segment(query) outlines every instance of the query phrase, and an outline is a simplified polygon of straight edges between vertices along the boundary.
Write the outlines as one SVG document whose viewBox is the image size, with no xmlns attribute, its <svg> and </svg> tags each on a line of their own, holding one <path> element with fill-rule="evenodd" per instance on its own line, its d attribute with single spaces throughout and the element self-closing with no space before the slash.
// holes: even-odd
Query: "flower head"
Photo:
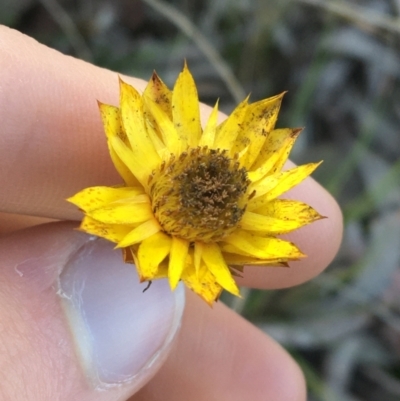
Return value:
<svg viewBox="0 0 400 401">
<path fill-rule="evenodd" d="M 158 76 L 154 73 L 142 95 L 126 82 L 120 81 L 120 107 L 99 104 L 112 161 L 125 183 L 120 186 L 87 188 L 68 199 L 86 214 L 79 229 L 117 243 L 117 248 L 122 248 L 125 261 L 135 264 L 142 281 L 167 277 L 173 290 L 180 280 L 210 304 L 217 299 L 223 289 L 239 296 L 239 290 L 233 277 L 243 271 L 243 265 L 282 266 L 305 256 L 293 243 L 276 237 L 292 231 L 321 218 L 315 210 L 300 201 L 281 199 L 281 195 L 310 175 L 319 163 L 308 164 L 281 171 L 300 129 L 274 129 L 283 94 L 250 104 L 247 97 L 222 124 L 217 124 L 218 104 L 214 107 L 204 128 L 201 126 L 197 89 L 186 64 L 171 92 Z"/>
</svg>

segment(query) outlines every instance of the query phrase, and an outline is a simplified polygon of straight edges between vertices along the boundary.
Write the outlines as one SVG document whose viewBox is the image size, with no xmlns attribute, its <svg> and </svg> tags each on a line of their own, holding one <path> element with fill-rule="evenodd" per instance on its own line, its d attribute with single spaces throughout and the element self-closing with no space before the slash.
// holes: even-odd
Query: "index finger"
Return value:
<svg viewBox="0 0 400 401">
<path fill-rule="evenodd" d="M 81 214 L 63 200 L 83 188 L 98 185 L 114 185 L 121 182 L 110 160 L 96 103 L 96 99 L 109 104 L 118 104 L 117 74 L 61 54 L 40 44 L 16 31 L 3 27 L 0 30 L 0 66 L 2 73 L 0 77 L 0 117 L 2 122 L 0 154 L 2 169 L 0 180 L 3 195 L 0 201 L 0 210 L 12 213 L 17 213 L 61 219 L 79 219 Z M 291 273 L 285 269 L 268 269 L 252 268 L 247 270 L 244 284 L 271 287 L 296 284 L 315 275 L 331 261 L 339 246 L 341 235 L 341 217 L 339 208 L 329 194 L 312 179 L 308 179 L 293 191 L 293 196 L 311 205 L 328 218 L 303 229 L 294 234 L 298 239 L 297 244 L 310 257 L 298 263 Z M 138 89 L 143 89 L 146 82 L 131 78 L 130 82 Z"/>
<path fill-rule="evenodd" d="M 117 74 L 61 54 L 54 50 L 41 45 L 32 39 L 18 32 L 5 27 L 0 27 L 0 66 L 2 73 L 0 77 L 0 117 L 2 122 L 0 155 L 2 168 L 0 183 L 3 195 L 0 200 L 0 211 L 64 219 L 76 219 L 80 217 L 75 208 L 66 203 L 64 199 L 83 187 L 101 184 L 106 185 L 120 182 L 110 160 L 96 103 L 97 99 L 112 104 L 117 102 L 118 98 Z M 143 81 L 135 80 L 134 84 L 139 87 L 143 85 Z"/>
</svg>

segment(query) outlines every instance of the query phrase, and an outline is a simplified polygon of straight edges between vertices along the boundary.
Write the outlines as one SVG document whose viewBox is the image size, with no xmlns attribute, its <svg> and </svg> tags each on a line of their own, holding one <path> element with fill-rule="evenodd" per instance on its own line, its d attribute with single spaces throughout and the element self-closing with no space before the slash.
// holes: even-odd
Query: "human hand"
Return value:
<svg viewBox="0 0 400 401">
<path fill-rule="evenodd" d="M 164 281 L 155 282 L 143 295 L 144 285 L 138 285 L 133 267 L 122 264 L 120 252 L 113 252 L 110 244 L 73 230 L 77 223 L 66 222 L 52 223 L 10 233 L 5 232 L 31 223 L 31 218 L 1 215 L 0 226 L 4 233 L 0 240 L 0 400 L 49 400 L 104 401 L 125 400 L 134 394 L 131 400 L 253 400 L 305 401 L 305 382 L 298 367 L 278 344 L 222 304 L 215 304 L 212 309 L 190 292 L 186 292 L 186 306 L 182 316 L 184 300 L 182 287 L 172 294 Z M 10 213 L 62 220 L 79 220 L 81 215 L 63 200 L 83 188 L 95 185 L 111 185 L 120 182 L 110 160 L 95 99 L 110 104 L 118 104 L 117 74 L 55 52 L 15 31 L 2 27 L 0 33 L 0 111 L 2 125 L 0 132 L 1 188 L 0 210 Z M 290 192 L 294 197 L 307 203 L 327 217 L 290 235 L 292 240 L 309 256 L 288 269 L 248 267 L 238 284 L 260 288 L 280 288 L 299 284 L 313 277 L 329 264 L 338 249 L 342 230 L 340 209 L 330 195 L 310 178 Z M 123 78 L 140 90 L 146 83 L 137 79 Z M 202 114 L 205 119 L 210 110 L 204 105 Z"/>
</svg>

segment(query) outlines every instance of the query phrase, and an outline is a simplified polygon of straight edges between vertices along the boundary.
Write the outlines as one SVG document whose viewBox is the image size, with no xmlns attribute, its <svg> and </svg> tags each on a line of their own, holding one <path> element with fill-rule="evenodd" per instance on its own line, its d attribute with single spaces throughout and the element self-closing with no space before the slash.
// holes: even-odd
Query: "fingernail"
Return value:
<svg viewBox="0 0 400 401">
<path fill-rule="evenodd" d="M 134 265 L 123 263 L 121 253 L 113 249 L 113 244 L 100 239 L 89 241 L 70 258 L 60 277 L 59 290 L 68 321 L 84 371 L 93 384 L 97 387 L 136 381 L 143 382 L 151 375 L 164 358 L 179 327 L 184 307 L 184 292 L 181 285 L 175 292 L 171 292 L 167 280 L 155 280 L 144 293 L 147 283 L 140 283 Z"/>
</svg>

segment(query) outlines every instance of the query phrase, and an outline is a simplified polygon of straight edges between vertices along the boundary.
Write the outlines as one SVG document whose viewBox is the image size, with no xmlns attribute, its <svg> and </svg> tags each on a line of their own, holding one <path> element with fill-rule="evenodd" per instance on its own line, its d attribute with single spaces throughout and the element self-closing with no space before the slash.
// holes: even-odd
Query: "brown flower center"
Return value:
<svg viewBox="0 0 400 401">
<path fill-rule="evenodd" d="M 232 232 L 238 225 L 245 211 L 247 198 L 246 193 L 250 182 L 245 168 L 240 168 L 237 158 L 232 159 L 226 155 L 227 151 L 211 150 L 206 147 L 191 149 L 181 154 L 177 160 L 172 154 L 170 161 L 162 165 L 150 178 L 150 195 L 154 214 L 165 232 L 191 241 L 215 241 L 221 239 Z"/>
</svg>

